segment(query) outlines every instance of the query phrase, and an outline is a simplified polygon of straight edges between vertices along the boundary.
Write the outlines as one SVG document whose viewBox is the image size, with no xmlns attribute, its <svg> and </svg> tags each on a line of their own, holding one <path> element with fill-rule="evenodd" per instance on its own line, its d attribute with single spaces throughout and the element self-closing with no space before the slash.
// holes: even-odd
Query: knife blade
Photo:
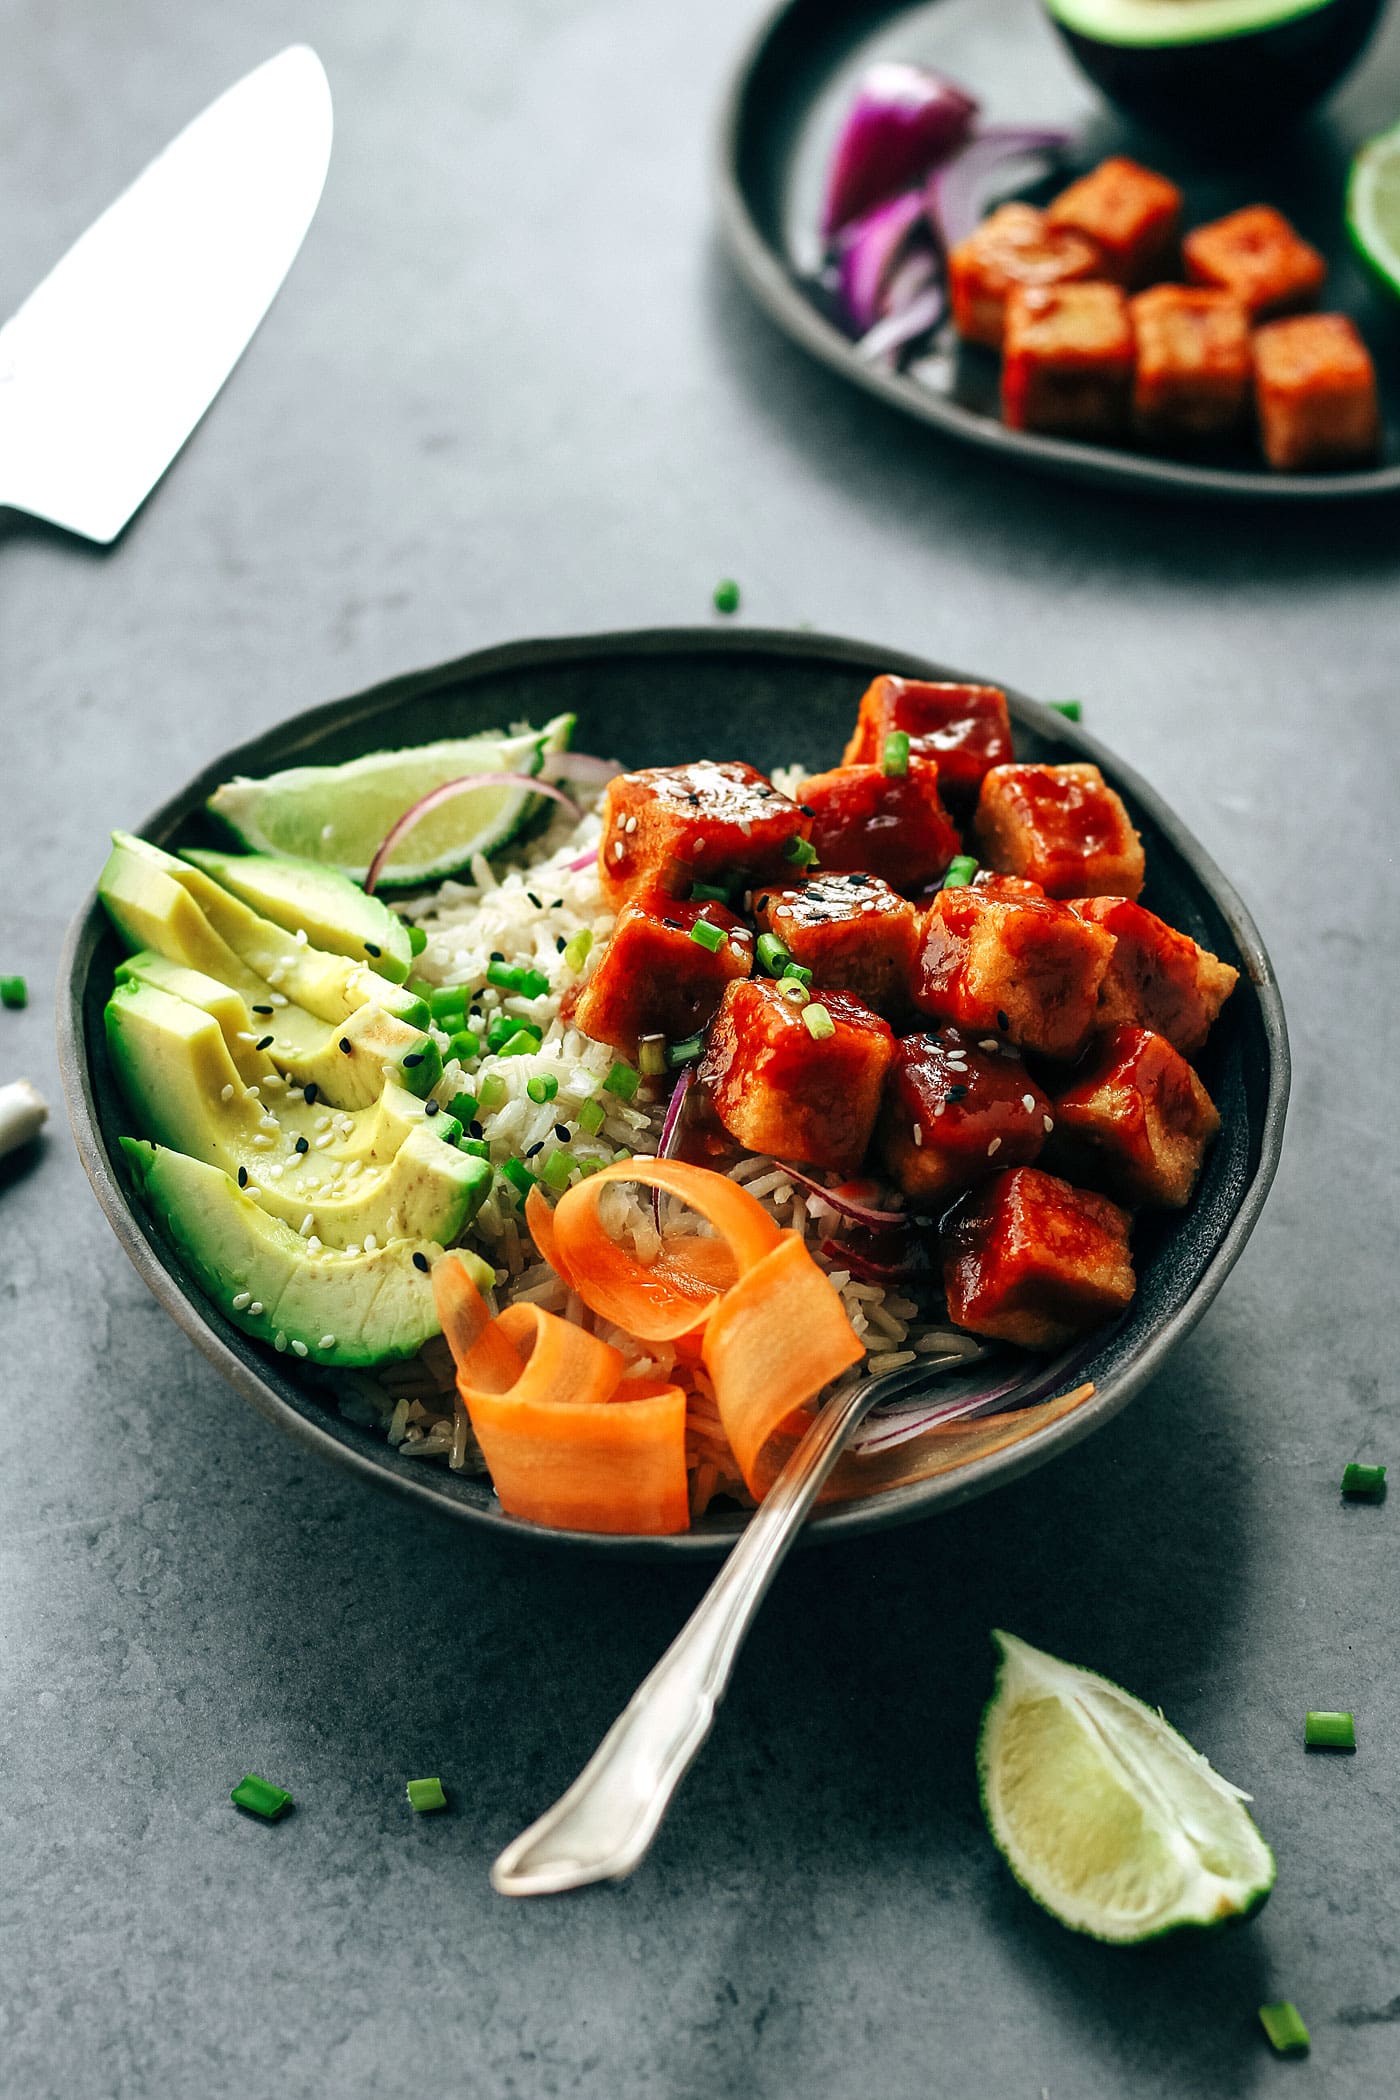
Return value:
<svg viewBox="0 0 1400 2100">
<path fill-rule="evenodd" d="M 203 110 L 80 237 L 0 332 L 0 502 L 103 544 L 114 539 L 164 473 L 224 383 L 274 298 L 315 214 L 327 171 L 332 137 L 331 91 L 320 61 L 309 47 L 297 44 L 256 68 Z"/>
</svg>

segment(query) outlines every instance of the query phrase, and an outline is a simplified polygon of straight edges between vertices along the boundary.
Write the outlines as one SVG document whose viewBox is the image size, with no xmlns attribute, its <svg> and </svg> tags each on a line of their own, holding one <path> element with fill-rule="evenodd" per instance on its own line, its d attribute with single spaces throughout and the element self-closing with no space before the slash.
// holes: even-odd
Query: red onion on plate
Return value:
<svg viewBox="0 0 1400 2100">
<path fill-rule="evenodd" d="M 815 1194 L 836 1213 L 876 1230 L 893 1226 L 908 1227 L 912 1221 L 907 1212 L 875 1208 L 844 1195 L 786 1163 L 780 1163 L 787 1178 Z"/>
<path fill-rule="evenodd" d="M 462 794 L 486 787 L 517 786 L 554 800 L 572 813 L 576 820 L 583 815 L 577 803 L 561 790 L 541 778 L 507 771 L 495 771 L 467 775 L 441 784 L 423 796 L 398 818 L 378 848 L 371 862 L 363 887 L 366 894 L 372 895 L 394 849 L 427 813 Z"/>
<path fill-rule="evenodd" d="M 820 228 L 827 239 L 886 199 L 917 181 L 966 142 L 979 106 L 959 85 L 925 68 L 902 62 L 881 62 L 863 75 L 832 156 Z"/>
<path fill-rule="evenodd" d="M 582 785 L 601 785 L 621 774 L 624 769 L 618 761 L 569 750 L 549 755 L 545 760 L 540 777 L 550 781 L 570 780 Z"/>
<path fill-rule="evenodd" d="M 837 243 L 837 269 L 840 297 L 848 318 L 862 336 L 890 311 L 890 300 L 903 273 L 902 265 L 919 253 L 913 242 L 921 231 L 924 238 L 924 255 L 931 261 L 924 193 L 911 189 L 884 203 L 842 232 Z"/>
<path fill-rule="evenodd" d="M 928 219 L 945 252 L 967 237 L 983 219 L 989 187 L 1015 163 L 1048 158 L 1053 160 L 1069 142 L 1072 134 L 1060 128 L 1002 125 L 985 127 L 955 156 L 936 167 L 928 180 L 926 199 Z"/>
</svg>

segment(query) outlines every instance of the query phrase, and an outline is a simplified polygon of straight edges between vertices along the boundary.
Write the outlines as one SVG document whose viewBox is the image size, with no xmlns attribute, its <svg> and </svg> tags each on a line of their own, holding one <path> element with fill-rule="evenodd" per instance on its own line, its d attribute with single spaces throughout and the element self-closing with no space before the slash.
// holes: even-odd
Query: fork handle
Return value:
<svg viewBox="0 0 1400 2100">
<path fill-rule="evenodd" d="M 857 1369 L 837 1387 L 797 1446 L 694 1613 L 621 1714 L 579 1776 L 557 1802 L 501 1853 L 491 1872 L 492 1885 L 501 1894 L 517 1896 L 555 1893 L 630 1874 L 645 1855 L 682 1777 L 707 1737 L 743 1640 L 769 1586 L 850 1435 L 882 1393 L 884 1383 Z"/>
</svg>

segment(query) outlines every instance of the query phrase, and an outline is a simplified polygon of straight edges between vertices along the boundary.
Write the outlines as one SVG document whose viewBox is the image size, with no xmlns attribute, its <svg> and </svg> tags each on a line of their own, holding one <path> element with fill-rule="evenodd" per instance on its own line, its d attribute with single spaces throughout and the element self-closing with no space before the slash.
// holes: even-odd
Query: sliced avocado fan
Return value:
<svg viewBox="0 0 1400 2100">
<path fill-rule="evenodd" d="M 262 854 L 234 854 L 188 849 L 181 856 L 266 919 L 291 933 L 304 932 L 313 947 L 368 964 L 378 975 L 400 984 L 409 976 L 413 956 L 406 924 L 381 902 L 337 870 L 300 858 Z"/>
</svg>

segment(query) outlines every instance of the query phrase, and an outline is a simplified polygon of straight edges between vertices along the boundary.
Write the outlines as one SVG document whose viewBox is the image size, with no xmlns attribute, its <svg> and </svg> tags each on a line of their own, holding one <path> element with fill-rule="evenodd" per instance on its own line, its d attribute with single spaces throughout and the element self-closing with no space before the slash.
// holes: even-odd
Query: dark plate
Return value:
<svg viewBox="0 0 1400 2100">
<path fill-rule="evenodd" d="M 203 800 L 232 773 L 263 774 L 293 763 L 338 762 L 365 752 L 575 711 L 579 747 L 642 765 L 679 762 L 701 754 L 744 757 L 765 770 L 789 761 L 823 768 L 840 752 L 865 683 L 881 670 L 934 679 L 969 675 L 869 645 L 802 634 L 681 630 L 525 642 L 483 652 L 305 713 L 213 761 L 186 789 L 138 827 L 146 838 L 171 848 L 201 837 Z M 1212 1038 L 1202 1073 L 1225 1122 L 1190 1210 L 1138 1241 L 1140 1289 L 1127 1317 L 1074 1356 L 1072 1383 L 1092 1379 L 1096 1397 L 1039 1435 L 952 1475 L 816 1515 L 808 1530 L 823 1540 L 899 1523 L 966 1499 L 1032 1468 L 1104 1423 L 1152 1375 L 1166 1352 L 1201 1316 L 1237 1257 L 1258 1215 L 1279 1158 L 1290 1073 L 1285 1023 L 1273 971 L 1248 913 L 1213 863 L 1149 789 L 1081 730 L 1031 700 L 1009 695 L 1020 755 L 1035 759 L 1094 758 L 1125 797 L 1147 845 L 1149 903 L 1164 917 L 1240 968 L 1241 982 Z M 60 976 L 60 1055 L 71 1120 L 82 1162 L 119 1240 L 155 1296 L 221 1372 L 254 1405 L 317 1451 L 451 1514 L 525 1537 L 615 1552 L 716 1555 L 743 1523 L 737 1513 L 706 1518 L 691 1534 L 657 1541 L 542 1531 L 504 1516 L 489 1489 L 434 1463 L 401 1457 L 376 1434 L 342 1419 L 311 1375 L 245 1337 L 205 1298 L 132 1198 L 116 1140 L 129 1125 L 104 1051 L 102 1016 L 120 950 L 93 893 L 72 927 Z M 1027 1393 L 1055 1367 L 1024 1357 Z"/>
<path fill-rule="evenodd" d="M 794 341 L 864 391 L 906 414 L 1017 464 L 1077 480 L 1174 496 L 1325 502 L 1400 492 L 1400 306 L 1372 287 L 1351 253 L 1341 218 L 1349 157 L 1364 137 L 1394 120 L 1384 51 L 1311 127 L 1227 174 L 1115 118 L 1075 68 L 1036 0 L 924 0 L 916 6 L 852 0 L 785 0 L 752 41 L 733 78 L 720 129 L 717 172 L 721 229 L 740 274 L 763 308 Z M 1003 426 L 997 410 L 998 362 L 990 352 L 943 338 L 902 375 L 875 368 L 861 360 L 811 282 L 820 260 L 817 230 L 825 168 L 856 79 L 868 64 L 880 58 L 910 59 L 947 72 L 981 99 L 986 120 L 1067 125 L 1077 134 L 1068 172 L 1076 174 L 1111 152 L 1129 152 L 1181 183 L 1195 222 L 1262 198 L 1278 204 L 1327 257 L 1330 268 L 1325 304 L 1354 316 L 1377 360 L 1386 430 L 1381 460 L 1366 470 L 1308 475 L 1269 473 L 1251 448 L 1197 461 L 1015 432 Z"/>
</svg>

